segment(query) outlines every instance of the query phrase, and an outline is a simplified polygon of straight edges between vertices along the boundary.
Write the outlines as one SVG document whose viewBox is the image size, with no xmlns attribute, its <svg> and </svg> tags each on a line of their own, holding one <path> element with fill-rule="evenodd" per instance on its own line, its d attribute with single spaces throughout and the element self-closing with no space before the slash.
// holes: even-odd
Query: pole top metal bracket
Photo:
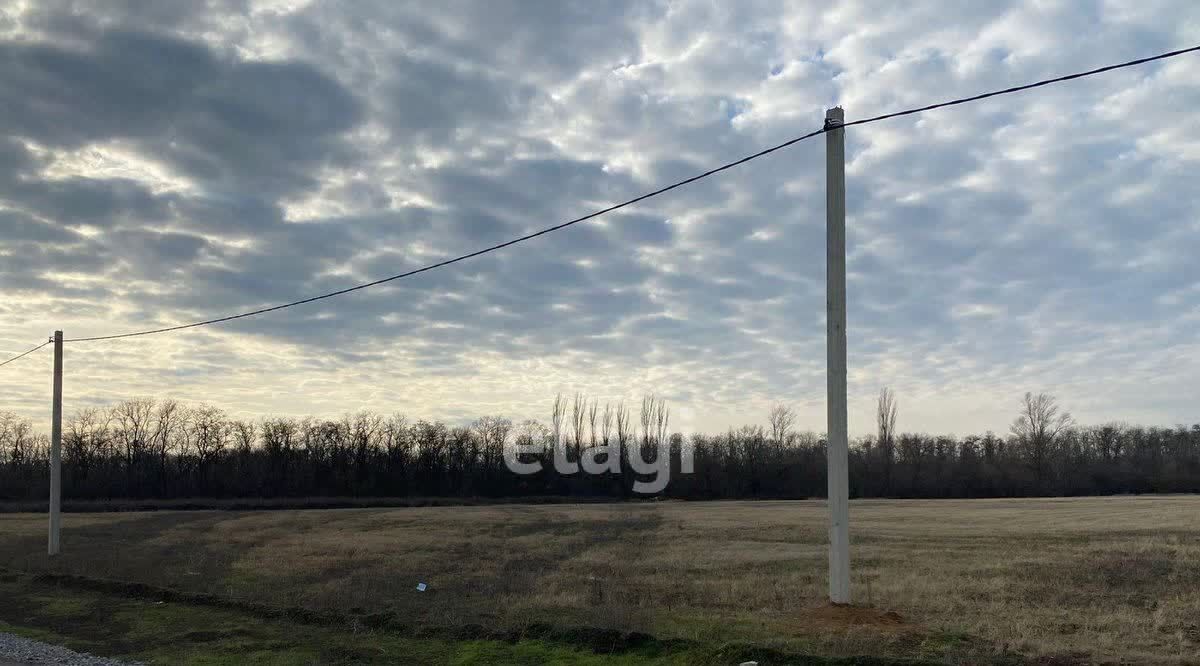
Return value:
<svg viewBox="0 0 1200 666">
<path fill-rule="evenodd" d="M 824 124 L 824 128 L 828 130 L 832 128 L 839 127 L 844 124 L 844 110 L 839 106 L 827 110 Z"/>
</svg>

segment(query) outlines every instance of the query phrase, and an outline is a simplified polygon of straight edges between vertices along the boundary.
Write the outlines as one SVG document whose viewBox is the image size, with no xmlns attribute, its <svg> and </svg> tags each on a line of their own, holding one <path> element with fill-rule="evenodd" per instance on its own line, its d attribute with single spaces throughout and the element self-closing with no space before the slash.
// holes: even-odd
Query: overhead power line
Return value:
<svg viewBox="0 0 1200 666">
<path fill-rule="evenodd" d="M 241 313 L 215 319 L 207 319 L 202 322 L 197 322 L 164 328 L 130 332 L 124 334 L 69 338 L 63 342 L 88 342 L 96 340 L 112 340 L 119 337 L 130 337 L 142 335 L 153 335 L 162 332 L 190 329 L 211 324 L 218 324 L 270 312 L 325 299 L 329 299 L 363 289 L 374 287 L 384 283 L 419 274 L 453 264 L 491 252 L 497 251 L 509 246 L 545 235 L 581 222 L 585 222 L 601 215 L 630 206 L 674 189 L 707 178 L 712 175 L 745 163 L 789 146 L 825 132 L 821 129 L 790 140 L 786 142 L 741 158 L 737 161 L 728 163 L 676 183 L 642 195 L 608 207 L 568 221 L 526 235 L 478 250 L 469 254 L 460 254 L 460 256 L 413 270 L 372 282 L 367 282 L 326 294 L 278 305 Z"/>
<path fill-rule="evenodd" d="M 1133 60 L 1076 73 L 1043 80 L 1036 82 L 943 102 L 843 123 L 843 127 L 847 126 L 862 125 L 962 104 L 998 96 L 1020 92 L 1049 85 L 1073 80 L 1166 59 L 1200 51 L 1200 45 L 1188 48 L 1172 51 L 1153 56 Z"/>
<path fill-rule="evenodd" d="M 107 340 L 164 333 L 226 322 L 264 314 L 351 293 L 447 266 L 530 240 L 638 203 L 752 161 L 828 131 L 832 126 L 816 130 L 648 193 L 568 221 L 501 243 L 399 274 L 346 288 L 299 300 L 232 315 L 173 326 L 116 334 L 65 339 L 65 343 Z M 1200 45 L 1165 53 L 995 91 L 843 123 L 841 127 L 862 125 L 1032 89 L 1200 51 Z"/>
<path fill-rule="evenodd" d="M 4 366 L 26 356 L 35 352 L 48 345 L 53 340 L 49 340 L 37 346 L 0 363 L 0 367 Z"/>
</svg>

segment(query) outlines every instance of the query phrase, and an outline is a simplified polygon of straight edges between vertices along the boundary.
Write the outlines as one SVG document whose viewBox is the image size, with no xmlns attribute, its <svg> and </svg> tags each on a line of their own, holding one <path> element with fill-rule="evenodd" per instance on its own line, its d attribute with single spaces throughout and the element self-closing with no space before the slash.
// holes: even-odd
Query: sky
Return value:
<svg viewBox="0 0 1200 666">
<path fill-rule="evenodd" d="M 827 108 L 840 104 L 852 120 L 1197 45 L 1200 3 L 1181 1 L 951 3 L 708 1 L 192 2 L 0 2 L 0 356 L 14 356 L 61 328 L 69 339 L 175 325 L 269 306 L 400 273 L 591 212 L 820 127 Z M 624 210 L 495 253 L 354 294 L 226 324 L 146 337 L 66 345 L 64 411 L 143 396 L 210 403 L 241 417 L 277 414 L 332 416 L 364 409 L 460 423 L 488 413 L 547 420 L 557 392 L 617 401 L 656 392 L 671 405 L 673 429 L 691 433 L 762 422 L 776 402 L 795 408 L 799 429 L 825 430 L 825 137 L 820 137 Z M 846 130 L 849 412 L 851 434 L 872 432 L 876 394 L 887 385 L 899 396 L 899 429 L 934 433 L 1005 432 L 1025 391 L 1052 393 L 1081 422 L 1192 423 L 1200 421 L 1200 186 L 1200 54 L 1037 90 Z M 51 356 L 49 347 L 0 369 L 0 408 L 49 424 Z"/>
</svg>

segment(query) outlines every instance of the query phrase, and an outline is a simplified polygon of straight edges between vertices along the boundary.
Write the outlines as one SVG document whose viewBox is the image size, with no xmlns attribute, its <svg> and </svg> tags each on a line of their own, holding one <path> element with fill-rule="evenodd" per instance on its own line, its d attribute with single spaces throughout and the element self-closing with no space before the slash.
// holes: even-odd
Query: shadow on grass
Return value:
<svg viewBox="0 0 1200 666">
<path fill-rule="evenodd" d="M 482 643 L 517 645 L 556 645 L 597 655 L 637 658 L 637 663 L 671 663 L 724 664 L 755 660 L 763 664 L 832 665 L 934 664 L 940 662 L 867 656 L 845 657 L 819 657 L 743 643 L 708 645 L 680 639 L 663 640 L 646 634 L 591 627 L 558 627 L 547 624 L 534 624 L 501 632 L 473 624 L 438 627 L 410 625 L 392 613 L 347 613 L 272 606 L 154 586 L 66 574 L 44 573 L 34 575 L 5 571 L 0 573 L 0 583 L 22 586 L 23 594 L 13 594 L 0 619 L 16 618 L 39 629 L 76 639 L 83 649 L 99 649 L 110 654 L 145 654 L 165 640 L 197 646 L 226 649 L 232 644 L 246 650 L 286 652 L 297 648 L 297 641 L 271 639 L 261 628 L 264 622 L 278 621 L 360 636 L 367 634 L 431 641 L 441 644 Z M 374 661 L 378 652 L 333 641 L 320 649 L 332 664 Z M 104 598 L 139 601 L 138 627 L 109 609 Z M 54 601 L 58 592 L 91 593 L 97 596 L 70 601 L 67 608 L 55 609 Z M 229 615 L 205 617 L 205 609 L 235 613 L 249 620 L 240 625 Z M 163 615 L 156 625 L 152 622 L 156 613 Z M 170 616 L 161 604 L 169 604 Z"/>
<path fill-rule="evenodd" d="M 210 546 L 193 539 L 184 547 L 163 537 L 176 529 L 202 534 L 228 518 L 228 514 L 209 512 L 180 513 L 148 513 L 130 517 L 119 522 L 72 525 L 64 531 L 61 554 L 53 558 L 45 557 L 45 537 L 41 535 L 23 535 L 7 538 L 0 542 L 0 561 L 9 567 L 27 572 L 64 574 L 77 571 L 86 571 L 105 577 L 126 577 L 129 572 L 149 577 L 151 581 L 192 588 L 227 578 L 233 563 L 243 554 L 236 544 L 214 544 Z"/>
</svg>

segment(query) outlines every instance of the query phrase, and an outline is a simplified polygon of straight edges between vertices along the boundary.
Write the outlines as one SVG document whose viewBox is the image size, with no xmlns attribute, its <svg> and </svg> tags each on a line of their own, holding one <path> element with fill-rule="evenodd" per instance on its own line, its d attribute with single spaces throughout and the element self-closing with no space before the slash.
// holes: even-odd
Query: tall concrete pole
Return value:
<svg viewBox="0 0 1200 666">
<path fill-rule="evenodd" d="M 62 427 L 62 379 L 63 357 L 63 331 L 54 331 L 54 357 L 50 470 L 49 527 L 48 552 L 50 556 L 58 555 L 60 548 L 61 514 L 61 449 Z"/>
<path fill-rule="evenodd" d="M 831 603 L 850 603 L 850 579 L 848 517 L 848 454 L 847 387 L 845 191 L 844 111 L 836 106 L 826 112 L 827 192 L 827 425 L 828 504 L 830 513 L 829 540 L 829 594 Z"/>
</svg>

